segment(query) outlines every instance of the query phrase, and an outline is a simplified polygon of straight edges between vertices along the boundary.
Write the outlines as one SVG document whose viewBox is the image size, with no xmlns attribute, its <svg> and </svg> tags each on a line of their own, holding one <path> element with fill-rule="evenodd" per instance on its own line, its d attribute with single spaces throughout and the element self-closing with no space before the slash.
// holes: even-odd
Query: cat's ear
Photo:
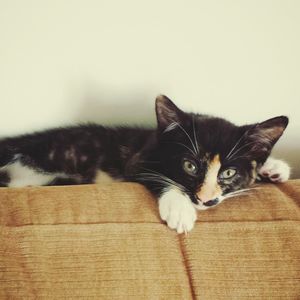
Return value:
<svg viewBox="0 0 300 300">
<path fill-rule="evenodd" d="M 159 95 L 156 99 L 156 114 L 157 118 L 158 126 L 162 131 L 172 124 L 176 123 L 180 123 L 182 118 L 184 114 L 184 112 L 179 109 L 169 98 L 163 95 Z"/>
<path fill-rule="evenodd" d="M 249 128 L 246 133 L 246 137 L 245 146 L 248 145 L 250 152 L 254 155 L 259 157 L 262 156 L 269 155 L 272 149 L 275 144 L 279 139 L 288 125 L 288 118 L 285 116 L 279 116 L 254 125 Z"/>
</svg>

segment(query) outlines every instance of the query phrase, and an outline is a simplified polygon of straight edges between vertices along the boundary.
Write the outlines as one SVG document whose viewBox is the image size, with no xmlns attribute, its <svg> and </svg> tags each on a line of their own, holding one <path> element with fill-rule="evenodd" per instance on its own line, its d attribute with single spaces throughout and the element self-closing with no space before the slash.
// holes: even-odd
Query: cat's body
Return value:
<svg viewBox="0 0 300 300">
<path fill-rule="evenodd" d="M 152 137 L 156 130 L 136 128 L 108 128 L 98 125 L 91 124 L 65 128 L 54 129 L 18 137 L 5 139 L 0 142 L 0 186 L 17 187 L 32 185 L 55 185 L 78 184 L 96 183 L 105 180 L 109 177 L 116 180 L 129 180 L 127 171 L 135 154 L 139 152 Z"/>
<path fill-rule="evenodd" d="M 160 214 L 170 228 L 176 229 L 179 233 L 191 230 L 196 219 L 196 209 L 205 209 L 215 205 L 247 188 L 258 178 L 258 174 L 275 182 L 287 181 L 289 174 L 289 167 L 283 162 L 271 159 L 267 160 L 272 148 L 283 132 L 288 122 L 287 117 L 277 117 L 261 123 L 243 126 L 237 126 L 223 119 L 200 115 L 184 113 L 180 110 L 165 96 L 158 96 L 156 104 L 158 127 L 154 129 L 132 128 L 125 127 L 109 128 L 98 125 L 88 125 L 50 130 L 33 134 L 4 139 L 0 143 L 0 186 L 17 187 L 36 185 L 58 185 L 106 182 L 111 180 L 139 182 L 146 186 L 154 195 L 158 197 Z"/>
</svg>

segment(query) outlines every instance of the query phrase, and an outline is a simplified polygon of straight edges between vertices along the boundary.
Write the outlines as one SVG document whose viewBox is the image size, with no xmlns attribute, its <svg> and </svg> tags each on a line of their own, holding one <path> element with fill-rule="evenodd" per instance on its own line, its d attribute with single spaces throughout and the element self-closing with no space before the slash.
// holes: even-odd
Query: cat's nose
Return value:
<svg viewBox="0 0 300 300">
<path fill-rule="evenodd" d="M 216 198 L 205 202 L 202 202 L 203 205 L 208 207 L 213 206 L 217 204 L 218 204 L 219 200 L 220 199 Z"/>
</svg>

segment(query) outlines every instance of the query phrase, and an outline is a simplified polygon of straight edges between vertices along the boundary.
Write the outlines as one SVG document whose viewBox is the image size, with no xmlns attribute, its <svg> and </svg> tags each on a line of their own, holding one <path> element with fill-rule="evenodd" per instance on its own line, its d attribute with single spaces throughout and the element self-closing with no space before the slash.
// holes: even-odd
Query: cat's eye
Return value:
<svg viewBox="0 0 300 300">
<path fill-rule="evenodd" d="M 196 164 L 189 160 L 185 159 L 184 161 L 183 159 L 183 168 L 186 173 L 190 175 L 196 175 L 198 171 L 198 168 Z"/>
<path fill-rule="evenodd" d="M 225 169 L 221 174 L 221 177 L 224 179 L 229 179 L 235 176 L 237 172 L 236 169 L 231 168 L 227 168 L 229 169 Z"/>
</svg>

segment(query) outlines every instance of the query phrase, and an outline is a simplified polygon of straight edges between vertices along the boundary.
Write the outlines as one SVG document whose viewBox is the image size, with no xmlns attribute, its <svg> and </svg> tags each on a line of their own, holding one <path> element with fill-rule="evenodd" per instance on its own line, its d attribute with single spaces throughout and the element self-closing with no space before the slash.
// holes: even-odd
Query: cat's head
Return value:
<svg viewBox="0 0 300 300">
<path fill-rule="evenodd" d="M 180 189 L 183 193 L 188 194 L 191 200 L 198 209 L 204 209 L 214 206 L 237 191 L 246 188 L 254 182 L 257 176 L 257 170 L 266 160 L 275 144 L 283 133 L 288 123 L 288 118 L 284 116 L 276 117 L 257 124 L 237 126 L 223 119 L 209 116 L 182 112 L 170 99 L 162 95 L 156 98 L 156 110 L 158 125 L 157 139 L 158 143 L 158 154 L 161 168 L 155 172 L 161 174 L 167 188 L 171 187 Z"/>
</svg>

